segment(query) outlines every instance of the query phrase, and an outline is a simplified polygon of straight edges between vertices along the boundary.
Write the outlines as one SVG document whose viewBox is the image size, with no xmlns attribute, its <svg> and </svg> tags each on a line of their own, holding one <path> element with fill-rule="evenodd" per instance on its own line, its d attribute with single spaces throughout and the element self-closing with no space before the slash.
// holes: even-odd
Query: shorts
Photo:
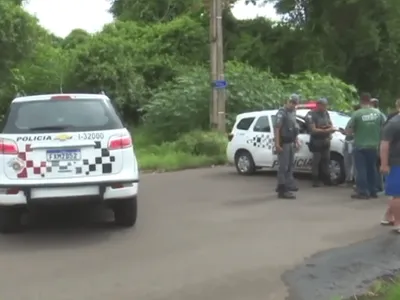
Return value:
<svg viewBox="0 0 400 300">
<path fill-rule="evenodd" d="M 400 166 L 392 166 L 390 169 L 389 174 L 386 176 L 385 181 L 385 191 L 386 195 L 396 197 L 400 197 Z"/>
</svg>

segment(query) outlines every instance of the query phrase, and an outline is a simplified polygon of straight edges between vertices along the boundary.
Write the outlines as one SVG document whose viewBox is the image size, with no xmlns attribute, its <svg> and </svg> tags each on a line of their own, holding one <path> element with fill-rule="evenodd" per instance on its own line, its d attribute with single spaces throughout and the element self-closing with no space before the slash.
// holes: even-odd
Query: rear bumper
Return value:
<svg viewBox="0 0 400 300">
<path fill-rule="evenodd" d="M 234 164 L 235 160 L 235 153 L 233 148 L 231 144 L 232 143 L 228 143 L 228 145 L 226 149 L 226 155 L 228 163 L 233 164 Z"/>
<path fill-rule="evenodd" d="M 125 181 L 112 181 L 93 183 L 95 182 L 69 183 L 59 184 L 21 185 L 0 184 L 0 206 L 18 206 L 32 204 L 37 204 L 46 203 L 51 204 L 75 202 L 98 201 L 96 202 L 109 201 L 119 199 L 129 198 L 137 195 L 138 191 L 138 184 L 139 180 L 129 180 Z M 15 194 L 6 194 L 7 189 L 18 189 L 19 191 Z M 115 183 L 122 186 L 115 187 Z"/>
</svg>

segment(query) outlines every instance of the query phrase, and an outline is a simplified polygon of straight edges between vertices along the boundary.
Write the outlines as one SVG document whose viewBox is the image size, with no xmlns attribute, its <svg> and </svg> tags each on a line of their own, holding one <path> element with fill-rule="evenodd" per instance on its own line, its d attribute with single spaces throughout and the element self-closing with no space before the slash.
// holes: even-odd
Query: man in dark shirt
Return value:
<svg viewBox="0 0 400 300">
<path fill-rule="evenodd" d="M 393 112 L 389 114 L 388 113 L 387 119 L 385 123 L 385 126 L 387 122 L 395 116 L 399 114 L 399 110 L 398 112 L 397 110 Z"/>
<path fill-rule="evenodd" d="M 313 154 L 312 163 L 312 167 L 313 187 L 319 187 L 321 179 L 326 184 L 330 184 L 330 173 L 329 169 L 330 159 L 330 147 L 331 135 L 334 131 L 329 114 L 327 110 L 328 100 L 325 98 L 320 98 L 317 102 L 317 108 L 307 113 L 306 120 L 311 133 L 309 145 L 310 150 Z"/>
<path fill-rule="evenodd" d="M 389 208 L 386 214 L 386 220 L 387 224 L 391 223 L 395 226 L 394 229 L 397 233 L 400 233 L 400 115 L 396 115 L 388 121 L 383 130 L 382 139 L 380 147 L 380 153 L 381 165 L 380 169 L 382 173 L 387 174 L 386 179 L 386 186 L 385 190 L 386 194 L 393 197 L 389 206 Z"/>
<path fill-rule="evenodd" d="M 278 111 L 276 115 L 276 122 L 274 130 L 275 140 L 275 146 L 279 162 L 278 175 L 277 177 L 278 181 L 277 189 L 276 189 L 279 198 L 288 199 L 295 199 L 296 197 L 292 192 L 299 190 L 297 189 L 293 175 L 293 165 L 295 152 L 298 147 L 298 143 L 297 136 L 299 131 L 296 119 L 296 105 L 300 102 L 300 97 L 296 94 L 292 94 L 285 106 Z"/>
</svg>

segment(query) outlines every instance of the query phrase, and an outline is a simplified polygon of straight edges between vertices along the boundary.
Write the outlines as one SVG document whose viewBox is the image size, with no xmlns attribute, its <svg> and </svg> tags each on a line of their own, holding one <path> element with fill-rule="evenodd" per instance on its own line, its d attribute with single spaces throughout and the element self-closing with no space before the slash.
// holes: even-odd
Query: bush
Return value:
<svg viewBox="0 0 400 300">
<path fill-rule="evenodd" d="M 355 88 L 346 84 L 337 78 L 315 74 L 308 72 L 290 76 L 285 79 L 277 79 L 268 72 L 263 72 L 243 63 L 229 62 L 226 65 L 226 79 L 228 83 L 227 96 L 227 126 L 231 128 L 237 114 L 250 111 L 278 108 L 291 93 L 297 92 L 305 99 L 314 99 L 320 97 L 327 97 L 335 108 L 342 110 L 350 107 L 352 102 L 355 98 Z M 150 100 L 144 107 L 146 114 L 144 118 L 144 123 L 147 128 L 161 137 L 164 142 L 178 139 L 181 134 L 198 130 L 207 130 L 209 126 L 209 110 L 210 96 L 209 72 L 206 68 L 198 67 L 184 68 L 180 71 L 181 75 L 176 77 L 173 81 L 166 83 L 155 90 Z"/>
<path fill-rule="evenodd" d="M 144 119 L 144 125 L 152 131 L 162 136 L 163 140 L 175 140 L 179 138 L 180 134 L 197 130 L 207 130 L 209 127 L 209 114 L 210 92 L 209 71 L 205 68 L 199 67 L 181 69 L 181 75 L 171 82 L 165 84 L 155 91 L 151 99 L 144 108 L 146 112 Z M 229 84 L 227 92 L 227 118 L 228 126 L 231 126 L 237 114 L 242 112 L 272 108 L 277 106 L 282 98 L 284 93 L 283 85 L 268 72 L 261 72 L 256 69 L 245 64 L 234 62 L 230 62 L 226 64 L 226 78 Z"/>
<path fill-rule="evenodd" d="M 152 142 L 150 136 L 143 131 L 139 131 L 135 136 L 135 150 L 137 155 L 140 168 L 146 170 L 159 170 L 164 171 L 177 170 L 187 168 L 216 165 L 225 163 L 226 159 L 225 152 L 227 142 L 226 137 L 218 133 L 212 132 L 203 132 L 199 131 L 187 133 L 174 142 L 167 142 L 157 145 Z"/>
<path fill-rule="evenodd" d="M 328 75 L 324 75 L 307 72 L 291 75 L 286 79 L 282 81 L 286 90 L 300 94 L 303 99 L 317 99 L 321 97 L 327 97 L 332 108 L 343 111 L 348 110 L 352 110 L 352 105 L 357 99 L 357 91 L 355 87 L 347 84 L 337 78 Z"/>
<path fill-rule="evenodd" d="M 216 132 L 210 132 L 194 131 L 196 132 L 191 132 L 184 135 L 175 142 L 176 150 L 194 155 L 218 156 L 224 154 L 226 149 L 227 141 L 226 136 L 220 134 Z"/>
</svg>

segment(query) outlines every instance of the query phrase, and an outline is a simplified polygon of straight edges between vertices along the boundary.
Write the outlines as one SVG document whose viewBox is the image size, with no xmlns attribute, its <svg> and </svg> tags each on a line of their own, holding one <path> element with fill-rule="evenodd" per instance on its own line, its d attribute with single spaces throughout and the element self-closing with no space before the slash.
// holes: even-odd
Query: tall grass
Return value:
<svg viewBox="0 0 400 300">
<path fill-rule="evenodd" d="M 169 171 L 206 166 L 225 164 L 225 153 L 226 141 L 225 137 L 220 136 L 216 133 L 202 132 L 195 132 L 183 135 L 178 141 L 170 142 L 156 143 L 152 137 L 142 129 L 137 130 L 132 130 L 132 134 L 134 143 L 134 148 L 139 162 L 139 166 L 142 170 L 163 171 Z"/>
</svg>

